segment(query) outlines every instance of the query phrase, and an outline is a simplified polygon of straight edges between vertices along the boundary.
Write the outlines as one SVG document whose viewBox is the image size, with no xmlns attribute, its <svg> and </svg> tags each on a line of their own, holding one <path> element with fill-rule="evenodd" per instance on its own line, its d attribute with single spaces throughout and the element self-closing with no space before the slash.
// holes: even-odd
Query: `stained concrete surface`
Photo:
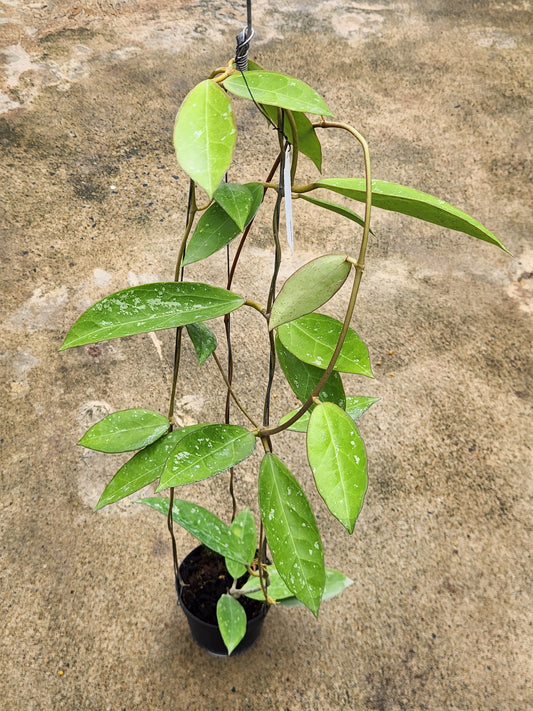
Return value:
<svg viewBox="0 0 533 711">
<path fill-rule="evenodd" d="M 188 88 L 230 57 L 244 17 L 244 3 L 136 1 L 25 2 L 0 1 L 0 118 L 2 222 L 2 445 L 0 707 L 4 709 L 284 709 L 434 709 L 518 711 L 531 707 L 531 374 L 533 245 L 531 239 L 531 3 L 486 1 L 254 2 L 255 39 L 251 56 L 267 67 L 295 74 L 319 89 L 337 116 L 354 124 L 369 138 L 375 177 L 420 187 L 472 212 L 504 241 L 513 257 L 475 240 L 389 214 L 375 214 L 373 239 L 354 325 L 371 349 L 375 380 L 353 379 L 349 391 L 382 398 L 361 422 L 370 461 L 368 497 L 352 538 L 330 520 L 311 485 L 303 455 L 293 439 L 285 437 L 278 453 L 300 478 L 318 510 L 328 564 L 352 575 L 355 584 L 341 597 L 324 605 L 317 622 L 307 611 L 272 610 L 258 645 L 244 656 L 225 660 L 211 658 L 194 646 L 175 602 L 168 537 L 162 517 L 129 501 L 93 514 L 98 495 L 122 459 L 81 450 L 74 445 L 87 426 L 109 412 L 137 405 L 165 410 L 169 389 L 170 333 L 134 338 L 58 353 L 65 332 L 84 308 L 107 293 L 144 281 L 169 279 L 183 222 L 187 181 L 175 164 L 170 137 L 175 113 Z M 298 209 L 295 256 L 284 255 L 283 273 L 325 251 L 343 249 L 354 240 L 351 226 Z M 218 379 L 210 364 L 198 372 L 188 348 L 177 406 L 183 423 L 220 418 L 220 406 L 210 397 Z M 249 179 L 265 168 L 276 139 L 243 101 L 238 116 L 241 145 L 235 164 Z M 265 367 L 255 355 L 261 339 L 253 313 L 234 317 L 247 329 L 237 370 L 240 394 L 253 410 Z M 251 286 L 251 277 L 270 268 L 268 229 L 259 228 L 253 237 L 234 289 L 261 298 Z M 361 175 L 360 157 L 342 135 L 326 136 L 325 175 Z M 187 491 L 183 498 L 203 497 L 225 517 L 229 512 L 224 474 Z M 236 493 L 243 503 L 254 488 L 257 457 L 242 467 Z M 210 279 L 219 263 L 216 257 L 191 271 L 191 278 Z M 180 532 L 178 544 L 185 553 L 194 541 Z M 277 380 L 276 412 L 287 393 Z M 261 140 L 248 138 L 247 127 L 263 131 Z"/>
</svg>

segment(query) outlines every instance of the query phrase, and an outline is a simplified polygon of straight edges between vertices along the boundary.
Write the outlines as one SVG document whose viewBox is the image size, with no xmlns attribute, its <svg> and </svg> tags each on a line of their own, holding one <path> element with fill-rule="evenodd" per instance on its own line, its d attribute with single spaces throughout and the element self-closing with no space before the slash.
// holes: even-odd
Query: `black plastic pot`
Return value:
<svg viewBox="0 0 533 711">
<path fill-rule="evenodd" d="M 217 624 L 206 621 L 192 612 L 188 608 L 183 596 L 184 588 L 178 584 L 178 601 L 187 618 L 192 636 L 197 645 L 214 656 L 229 656 Z M 240 654 L 251 647 L 259 637 L 268 608 L 266 604 L 258 603 L 255 610 L 245 609 L 248 618 L 246 634 L 237 647 L 233 651 L 231 657 Z M 206 550 L 204 546 L 198 546 L 183 560 L 180 566 L 180 574 L 186 588 L 191 576 L 199 563 L 199 559 Z M 220 556 L 210 551 L 208 555 L 225 560 Z M 187 597 L 191 596 L 192 590 L 187 590 Z M 232 581 L 228 578 L 230 585 Z"/>
</svg>

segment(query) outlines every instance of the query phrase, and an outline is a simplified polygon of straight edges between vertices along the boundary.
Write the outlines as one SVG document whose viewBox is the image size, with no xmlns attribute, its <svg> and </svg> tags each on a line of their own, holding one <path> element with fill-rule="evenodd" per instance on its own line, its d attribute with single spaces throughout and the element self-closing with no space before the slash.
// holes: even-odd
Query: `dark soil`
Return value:
<svg viewBox="0 0 533 711">
<path fill-rule="evenodd" d="M 190 553 L 180 566 L 180 570 L 184 583 L 181 593 L 182 603 L 190 612 L 200 619 L 210 624 L 217 625 L 216 606 L 220 596 L 228 592 L 232 585 L 233 580 L 226 570 L 224 558 L 215 552 L 203 546 L 199 546 Z M 263 603 L 242 596 L 240 600 L 249 620 L 259 615 L 265 607 Z M 246 582 L 247 574 L 238 580 L 239 587 Z"/>
</svg>

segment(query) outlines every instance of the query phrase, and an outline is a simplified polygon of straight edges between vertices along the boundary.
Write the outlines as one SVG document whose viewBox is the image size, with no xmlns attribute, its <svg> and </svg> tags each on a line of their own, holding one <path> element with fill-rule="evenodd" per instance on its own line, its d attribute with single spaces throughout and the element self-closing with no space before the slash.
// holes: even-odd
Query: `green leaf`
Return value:
<svg viewBox="0 0 533 711">
<path fill-rule="evenodd" d="M 236 140 L 236 130 L 232 106 L 228 96 L 219 85 L 211 80 L 205 80 L 192 89 L 183 102 L 176 119 L 173 137 L 177 160 L 185 172 L 212 197 L 216 189 L 230 165 Z"/>
<path fill-rule="evenodd" d="M 340 572 L 335 570 L 326 568 L 326 580 L 322 601 L 326 601 L 342 593 L 345 589 L 353 584 L 353 580 L 352 580 Z M 291 606 L 302 605 L 296 597 L 281 599 L 280 604 L 287 607 Z"/>
<path fill-rule="evenodd" d="M 112 453 L 126 452 L 140 449 L 150 444 L 161 437 L 170 428 L 170 422 L 164 415 L 147 409 L 130 409 L 112 413 L 91 427 L 85 434 L 78 443 L 87 448 L 101 452 Z"/>
<path fill-rule="evenodd" d="M 362 507 L 367 484 L 366 463 L 366 455 L 363 442 L 351 417 L 339 407 L 331 403 L 322 403 L 315 408 L 310 417 L 307 433 L 307 454 L 318 490 L 332 514 L 352 533 L 358 515 Z"/>
<path fill-rule="evenodd" d="M 248 556 L 247 564 L 251 564 L 255 556 L 257 547 L 257 536 L 254 518 L 250 510 L 246 508 L 237 515 L 230 526 L 231 531 L 243 540 Z M 233 578 L 237 579 L 246 573 L 246 567 L 227 558 L 225 559 L 226 566 L 228 571 Z"/>
<path fill-rule="evenodd" d="M 235 518 L 230 527 L 234 534 L 242 539 L 248 554 L 247 562 L 251 564 L 255 557 L 257 549 L 257 535 L 255 523 L 253 515 L 249 508 L 244 508 Z"/>
<path fill-rule="evenodd" d="M 347 396 L 346 401 L 345 410 L 353 420 L 357 419 L 373 404 L 380 399 L 376 398 L 361 396 Z M 298 432 L 306 432 L 307 430 L 310 414 L 313 408 L 304 413 L 298 420 L 286 429 Z M 279 424 L 283 424 L 291 418 L 298 410 L 295 409 L 285 415 L 279 420 Z"/>
<path fill-rule="evenodd" d="M 248 71 L 262 70 L 265 68 L 252 60 L 248 59 Z"/>
<path fill-rule="evenodd" d="M 287 350 L 280 341 L 279 336 L 276 336 L 276 351 L 279 363 L 293 391 L 302 403 L 306 401 L 325 372 L 321 369 L 303 362 Z M 333 372 L 319 394 L 319 400 L 334 402 L 344 409 L 346 403 L 344 389 L 340 375 Z"/>
<path fill-rule="evenodd" d="M 225 558 L 225 562 L 226 568 L 229 574 L 235 579 L 239 578 L 245 574 L 247 570 L 246 566 L 245 566 L 240 563 L 234 561 L 229 558 Z"/>
<path fill-rule="evenodd" d="M 217 346 L 217 340 L 215 335 L 211 329 L 203 322 L 193 324 L 189 324 L 186 326 L 188 334 L 193 344 L 200 365 L 214 352 Z"/>
<path fill-rule="evenodd" d="M 188 282 L 160 282 L 132 287 L 115 293 L 99 301 L 82 314 L 71 328 L 60 350 L 100 341 L 186 325 L 199 322 L 220 316 L 239 308 L 244 302 L 243 298 L 233 293 L 217 287 L 202 283 Z"/>
<path fill-rule="evenodd" d="M 277 601 L 281 599 L 293 596 L 293 592 L 288 588 L 274 565 L 269 565 L 267 568 L 269 583 L 267 589 L 268 596 Z M 255 589 L 260 585 L 258 577 L 250 576 L 241 589 L 246 595 L 252 599 L 264 601 L 263 591 L 259 591 L 247 593 L 246 591 Z"/>
<path fill-rule="evenodd" d="M 372 205 L 381 208 L 410 216 L 464 233 L 495 245 L 508 252 L 502 243 L 478 221 L 466 213 L 440 199 L 412 188 L 392 183 L 374 180 L 372 184 Z M 361 202 L 366 200 L 365 179 L 347 179 L 333 178 L 317 181 L 314 185 L 318 187 L 325 188 Z"/>
<path fill-rule="evenodd" d="M 284 583 L 274 565 L 267 567 L 270 583 L 267 589 L 268 595 L 281 604 L 285 606 L 295 606 L 303 604 L 294 596 Z M 339 594 L 348 587 L 353 584 L 352 580 L 338 571 L 327 568 L 325 570 L 326 576 L 325 585 L 321 601 L 325 601 Z M 250 577 L 241 590 L 252 589 L 258 586 L 257 578 Z M 247 597 L 261 601 L 264 599 L 261 591 L 246 594 Z"/>
<path fill-rule="evenodd" d="M 280 325 L 312 312 L 330 300 L 333 296 L 343 285 L 351 271 L 351 265 L 347 260 L 347 255 L 341 254 L 330 254 L 312 260 L 293 273 L 285 282 L 273 305 L 269 321 L 270 330 Z"/>
<path fill-rule="evenodd" d="M 358 224 L 362 227 L 364 227 L 364 219 L 359 216 L 358 214 L 347 208 L 341 205 L 320 199 L 304 194 L 299 194 L 297 197 L 315 205 L 336 213 Z M 370 232 L 373 236 L 375 234 L 370 228 Z"/>
<path fill-rule="evenodd" d="M 363 415 L 374 403 L 378 402 L 380 398 L 361 396 L 347 396 L 346 401 L 346 407 L 345 409 L 347 413 L 354 421 Z"/>
<path fill-rule="evenodd" d="M 306 115 L 300 112 L 293 112 L 293 116 L 297 131 L 298 145 L 298 150 L 309 158 L 310 158 L 320 172 L 321 169 L 322 159 L 322 154 L 321 145 L 314 128 L 311 122 Z M 273 123 L 277 125 L 278 121 L 277 107 L 264 104 L 262 108 Z M 290 143 L 294 143 L 292 128 L 288 120 L 285 120 L 283 130 Z"/>
<path fill-rule="evenodd" d="M 201 215 L 185 251 L 183 266 L 186 266 L 210 256 L 229 243 L 242 231 L 239 227 L 223 208 L 215 202 Z"/>
<path fill-rule="evenodd" d="M 334 352 L 342 327 L 341 322 L 324 314 L 309 314 L 289 323 L 281 325 L 278 329 L 279 338 L 287 350 L 304 362 L 325 370 Z M 336 371 L 362 374 L 373 378 L 367 347 L 355 332 L 350 328 L 347 333 L 345 341 L 334 367 Z"/>
<path fill-rule="evenodd" d="M 228 244 L 242 231 L 238 225 L 230 216 L 224 207 L 215 202 L 206 210 L 199 220 L 187 247 L 182 265 L 186 266 L 209 256 Z M 248 205 L 249 210 L 244 221 L 244 226 L 248 225 L 255 215 L 263 198 L 263 187 L 257 183 L 249 183 L 244 186 L 251 196 L 251 201 Z M 229 200 L 225 200 L 226 208 L 229 204 Z"/>
<path fill-rule="evenodd" d="M 175 499 L 172 508 L 172 519 L 207 547 L 225 557 L 230 557 L 231 559 L 246 565 L 247 561 L 247 553 L 242 539 L 232 533 L 229 527 L 214 514 L 201 506 L 192 502 Z M 168 497 L 147 497 L 137 502 L 149 506 L 164 515 L 168 516 L 169 502 Z"/>
<path fill-rule="evenodd" d="M 333 115 L 320 95 L 308 85 L 302 81 L 284 74 L 266 71 L 247 71 L 244 80 L 242 74 L 233 74 L 223 81 L 223 85 L 230 92 L 242 98 L 250 99 L 252 95 L 256 103 L 272 105 L 291 110 L 329 116 Z"/>
<path fill-rule="evenodd" d="M 199 481 L 219 473 L 235 465 L 249 456 L 255 448 L 256 438 L 250 431 L 243 427 L 237 425 L 221 424 L 208 424 L 190 433 L 181 440 L 168 458 L 157 492 L 172 486 L 178 486 Z"/>
<path fill-rule="evenodd" d="M 160 477 L 168 457 L 179 441 L 187 434 L 201 425 L 191 425 L 169 433 L 136 454 L 121 467 L 106 487 L 100 498 L 95 510 L 120 500 L 138 491 L 153 482 Z"/>
<path fill-rule="evenodd" d="M 216 611 L 219 629 L 230 656 L 245 635 L 247 626 L 247 618 L 243 606 L 234 598 L 228 594 L 224 594 L 218 599 Z"/>
<path fill-rule="evenodd" d="M 269 546 L 274 563 L 286 585 L 313 613 L 317 616 L 325 581 L 323 550 L 315 518 L 310 505 L 299 483 L 280 460 L 271 453 L 266 453 L 261 463 L 258 489 L 261 514 Z"/>
<path fill-rule="evenodd" d="M 303 113 L 295 112 L 293 114 L 298 136 L 298 149 L 312 161 L 320 172 L 321 171 L 322 161 L 322 152 L 321 145 L 311 121 Z"/>
<path fill-rule="evenodd" d="M 255 215 L 263 199 L 263 187 L 258 183 L 240 184 L 222 182 L 213 195 L 214 200 L 219 204 L 238 226 L 242 232 Z"/>
<path fill-rule="evenodd" d="M 306 432 L 310 415 L 310 410 L 308 409 L 300 418 L 287 428 L 288 430 L 298 432 Z M 283 424 L 289 420 L 297 412 L 299 408 L 295 408 L 285 415 L 281 417 L 278 424 Z"/>
</svg>

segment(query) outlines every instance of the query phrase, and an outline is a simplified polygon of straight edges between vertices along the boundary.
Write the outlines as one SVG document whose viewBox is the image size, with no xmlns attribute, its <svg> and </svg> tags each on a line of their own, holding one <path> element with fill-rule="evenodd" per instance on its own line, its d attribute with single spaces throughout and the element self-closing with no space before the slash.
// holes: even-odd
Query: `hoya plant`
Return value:
<svg viewBox="0 0 533 711">
<path fill-rule="evenodd" d="M 309 85 L 293 77 L 263 69 L 252 62 L 244 72 L 232 60 L 195 86 L 183 101 L 175 122 L 174 143 L 178 163 L 190 179 L 186 223 L 169 280 L 126 288 L 101 299 L 78 318 L 66 337 L 62 349 L 164 329 L 174 329 L 176 342 L 170 403 L 164 413 L 135 408 L 111 414 L 90 428 L 79 444 L 101 452 L 135 452 L 107 484 L 95 509 L 100 509 L 155 483 L 155 494 L 140 501 L 166 516 L 172 536 L 176 577 L 181 585 L 174 525 L 180 525 L 207 547 L 224 558 L 231 583 L 215 604 L 218 624 L 229 655 L 246 633 L 245 597 L 263 600 L 265 604 L 303 604 L 316 616 L 322 601 L 342 591 L 352 581 L 325 565 L 321 536 L 313 509 L 295 472 L 289 471 L 278 451 L 277 434 L 291 430 L 296 446 L 304 447 L 314 482 L 332 517 L 351 534 L 363 504 L 367 483 L 367 459 L 356 421 L 377 399 L 345 392 L 342 373 L 373 377 L 367 345 L 350 326 L 365 265 L 373 206 L 449 228 L 505 249 L 498 239 L 474 218 L 438 198 L 402 185 L 372 179 L 368 145 L 356 129 L 335 119 L 322 97 Z M 354 245 L 342 252 L 326 253 L 300 267 L 278 290 L 277 279 L 282 257 L 280 216 L 284 210 L 287 238 L 292 249 L 292 203 L 296 198 L 338 215 L 353 224 Z M 212 357 L 220 375 L 220 397 L 225 404 L 225 421 L 179 426 L 174 414 L 183 338 L 191 339 L 200 365 Z M 264 399 L 253 413 L 242 404 L 241 394 L 253 386 L 233 378 L 232 311 L 250 308 L 267 335 L 268 348 L 257 356 L 268 362 L 268 379 L 262 384 Z M 264 117 L 263 131 L 277 131 L 278 144 L 267 179 L 241 183 L 231 166 L 237 139 L 234 102 L 251 102 Z M 233 280 L 240 261 L 246 259 L 246 247 L 259 209 L 272 205 L 272 273 L 268 276 L 267 303 L 257 302 L 258 284 L 248 283 L 247 293 L 234 293 Z M 361 176 L 324 177 L 321 173 L 321 133 L 339 129 L 362 147 Z M 216 476 L 229 495 L 233 513 L 226 522 L 204 506 L 177 497 L 177 488 Z M 254 519 L 249 502 L 236 501 L 233 480 L 239 476 L 239 466 L 258 446 L 263 452 L 257 476 L 259 521 Z M 277 422 L 270 422 L 272 384 L 276 373 L 281 373 L 301 404 Z M 207 259 L 224 247 L 228 257 L 217 284 L 187 280 L 187 266 Z M 343 319 L 335 319 L 321 311 L 346 282 L 350 291 Z M 297 175 L 301 155 L 315 165 L 316 180 L 302 185 Z M 225 343 L 219 344 L 208 321 L 224 319 Z M 354 209 L 362 203 L 362 217 Z"/>
</svg>

